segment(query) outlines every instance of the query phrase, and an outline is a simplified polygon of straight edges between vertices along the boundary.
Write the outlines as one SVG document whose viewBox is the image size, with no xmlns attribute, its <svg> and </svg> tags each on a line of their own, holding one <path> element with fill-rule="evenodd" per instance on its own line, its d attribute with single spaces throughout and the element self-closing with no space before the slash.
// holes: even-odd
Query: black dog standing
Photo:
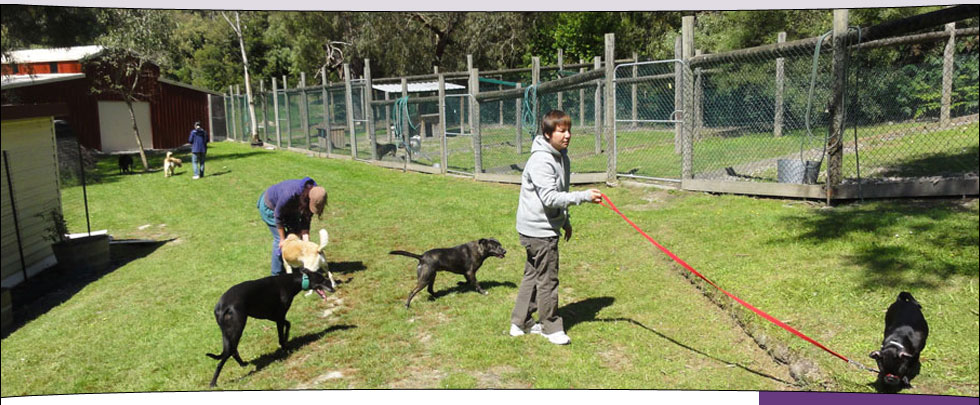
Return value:
<svg viewBox="0 0 980 405">
<path fill-rule="evenodd" d="M 901 292 L 894 303 L 890 305 L 886 313 L 884 334 L 881 349 L 870 353 L 870 357 L 877 361 L 879 372 L 876 384 L 880 391 L 889 392 L 896 392 L 902 389 L 911 387 L 910 380 L 918 375 L 920 368 L 920 353 L 925 347 L 928 334 L 928 325 L 921 311 L 921 306 L 909 292 Z"/>
<path fill-rule="evenodd" d="M 284 348 L 288 339 L 290 324 L 285 318 L 287 312 L 295 295 L 302 290 L 314 290 L 325 300 L 326 296 L 323 290 L 335 292 L 329 280 L 322 275 L 304 268 L 300 271 L 243 282 L 232 287 L 221 296 L 214 309 L 215 318 L 222 332 L 223 349 L 220 355 L 206 353 L 209 357 L 220 360 L 210 384 L 214 388 L 221 370 L 228 358 L 232 357 L 243 367 L 247 364 L 241 358 L 237 349 L 248 317 L 276 321 L 280 348 Z"/>
<path fill-rule="evenodd" d="M 436 272 L 442 270 L 464 275 L 469 283 L 481 294 L 487 294 L 479 285 L 475 277 L 476 271 L 480 268 L 487 257 L 494 256 L 501 258 L 505 257 L 506 251 L 496 239 L 481 239 L 450 248 L 440 248 L 429 250 L 420 255 L 403 251 L 391 251 L 390 254 L 402 255 L 418 259 L 417 274 L 418 280 L 417 285 L 410 293 L 406 302 L 406 308 L 409 308 L 413 297 L 427 285 L 429 294 L 435 295 L 433 288 Z"/>
<path fill-rule="evenodd" d="M 121 154 L 118 158 L 119 174 L 132 173 L 133 159 L 131 155 L 127 154 Z"/>
</svg>

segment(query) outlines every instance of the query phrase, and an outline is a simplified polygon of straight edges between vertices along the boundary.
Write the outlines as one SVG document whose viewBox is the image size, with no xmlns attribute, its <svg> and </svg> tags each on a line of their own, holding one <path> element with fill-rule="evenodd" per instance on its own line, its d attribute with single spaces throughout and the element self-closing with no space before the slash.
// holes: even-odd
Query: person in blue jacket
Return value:
<svg viewBox="0 0 980 405">
<path fill-rule="evenodd" d="M 205 168 L 205 159 L 207 150 L 208 136 L 207 132 L 202 128 L 199 121 L 194 123 L 194 128 L 190 133 L 188 141 L 192 146 L 192 151 L 193 179 L 198 179 L 204 176 Z"/>
<path fill-rule="evenodd" d="M 319 219 L 322 214 L 327 201 L 327 193 L 324 187 L 320 186 L 311 178 L 306 177 L 302 179 L 284 180 L 267 188 L 260 196 L 257 202 L 257 207 L 261 218 L 268 227 L 272 235 L 271 274 L 276 275 L 283 273 L 283 266 L 281 252 L 283 242 L 289 233 L 297 234 L 305 241 L 309 241 L 309 232 L 312 216 L 316 215 Z"/>
</svg>

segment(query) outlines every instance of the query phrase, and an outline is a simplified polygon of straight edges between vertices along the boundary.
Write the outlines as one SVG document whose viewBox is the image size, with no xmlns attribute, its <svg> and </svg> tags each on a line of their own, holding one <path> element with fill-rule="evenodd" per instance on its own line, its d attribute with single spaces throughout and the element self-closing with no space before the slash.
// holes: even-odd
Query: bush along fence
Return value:
<svg viewBox="0 0 980 405">
<path fill-rule="evenodd" d="M 657 182 L 688 190 L 833 200 L 863 198 L 978 195 L 978 147 L 978 6 L 967 4 L 864 28 L 849 26 L 847 10 L 832 10 L 834 23 L 824 35 L 787 42 L 783 32 L 769 45 L 705 55 L 695 47 L 695 17 L 684 17 L 673 55 L 657 60 L 615 59 L 615 35 L 606 33 L 604 55 L 567 64 L 559 50 L 557 65 L 542 66 L 536 56 L 531 67 L 480 71 L 468 56 L 468 71 L 373 79 L 367 59 L 360 79 L 353 79 L 346 64 L 343 83 L 322 83 L 308 86 L 304 73 L 292 89 L 285 76 L 260 83 L 255 102 L 258 135 L 265 141 L 284 149 L 333 158 L 351 159 L 393 168 L 430 173 L 467 175 L 483 181 L 518 182 L 541 116 L 550 109 L 561 109 L 572 115 L 574 140 L 568 150 L 574 161 L 573 183 L 614 183 L 623 178 Z M 246 99 L 235 86 L 212 102 L 213 128 L 226 128 L 229 140 L 248 141 L 250 132 Z"/>
</svg>

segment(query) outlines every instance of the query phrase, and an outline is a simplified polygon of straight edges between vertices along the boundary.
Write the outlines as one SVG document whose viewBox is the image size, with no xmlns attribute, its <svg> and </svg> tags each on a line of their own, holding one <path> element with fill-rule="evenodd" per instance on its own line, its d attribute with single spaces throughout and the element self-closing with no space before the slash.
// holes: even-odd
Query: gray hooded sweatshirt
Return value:
<svg viewBox="0 0 980 405">
<path fill-rule="evenodd" d="M 577 205 L 590 199 L 589 191 L 568 192 L 570 175 L 570 161 L 565 150 L 559 152 L 542 136 L 536 136 L 532 144 L 530 156 L 523 171 L 516 220 L 516 228 L 520 234 L 531 237 L 552 237 L 561 235 L 561 230 L 568 219 L 568 205 Z"/>
</svg>

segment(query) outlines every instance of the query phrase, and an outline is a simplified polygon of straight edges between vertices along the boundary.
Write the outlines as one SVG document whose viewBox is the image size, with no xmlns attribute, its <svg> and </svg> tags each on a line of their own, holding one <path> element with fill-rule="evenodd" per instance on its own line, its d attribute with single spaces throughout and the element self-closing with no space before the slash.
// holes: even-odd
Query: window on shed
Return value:
<svg viewBox="0 0 980 405">
<path fill-rule="evenodd" d="M 49 65 L 50 74 L 51 73 L 58 73 L 58 63 L 56 62 L 51 62 Z"/>
</svg>

